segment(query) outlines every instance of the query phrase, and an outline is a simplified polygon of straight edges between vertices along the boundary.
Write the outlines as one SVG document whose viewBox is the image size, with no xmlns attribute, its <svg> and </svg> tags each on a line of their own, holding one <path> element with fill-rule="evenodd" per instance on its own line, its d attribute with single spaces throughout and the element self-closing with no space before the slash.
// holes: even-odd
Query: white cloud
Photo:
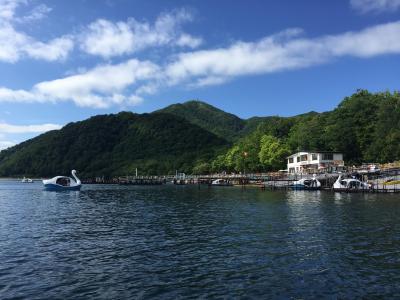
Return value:
<svg viewBox="0 0 400 300">
<path fill-rule="evenodd" d="M 8 141 L 0 140 L 0 151 L 6 149 L 15 145 L 16 145 L 16 143 L 11 141 Z"/>
<path fill-rule="evenodd" d="M 24 52 L 28 54 L 31 57 L 37 59 L 41 59 L 49 61 L 65 60 L 70 52 L 73 50 L 74 44 L 72 38 L 68 36 L 62 36 L 64 37 L 57 38 L 52 40 L 47 43 L 43 43 L 38 41 L 33 41 L 22 48 Z"/>
<path fill-rule="evenodd" d="M 226 48 L 197 51 L 180 54 L 177 59 L 166 67 L 165 73 L 170 85 L 173 85 L 188 81 L 192 84 L 202 86 L 209 84 L 218 84 L 235 77 L 256 74 L 263 74 L 302 68 L 329 62 L 337 58 L 346 56 L 361 57 L 365 58 L 380 55 L 400 53 L 400 21 L 367 28 L 361 31 L 328 36 L 312 39 L 308 39 L 300 35 L 301 31 L 297 30 L 290 30 L 263 39 L 257 42 L 238 42 Z"/>
<path fill-rule="evenodd" d="M 18 61 L 21 55 L 21 48 L 25 45 L 29 45 L 29 38 L 24 34 L 15 31 L 11 25 L 6 24 L 0 25 L 0 45 L 1 43 L 0 52 L 0 61 L 10 62 L 14 62 Z"/>
<path fill-rule="evenodd" d="M 184 34 L 181 34 L 176 42 L 177 45 L 183 47 L 188 47 L 193 49 L 199 47 L 203 42 L 201 38 L 194 37 L 188 34 L 182 33 Z"/>
<path fill-rule="evenodd" d="M 159 67 L 151 62 L 132 59 L 123 63 L 115 65 L 104 65 L 100 66 L 81 74 L 72 75 L 67 77 L 50 81 L 41 82 L 35 85 L 30 91 L 22 90 L 13 90 L 5 88 L 0 88 L 0 102 L 46 102 L 73 101 L 76 105 L 81 106 L 101 108 L 107 107 L 112 104 L 121 104 L 125 102 L 132 104 L 138 104 L 140 101 L 139 96 L 135 95 L 127 96 L 123 94 L 128 87 L 144 80 L 157 78 L 159 71 Z"/>
<path fill-rule="evenodd" d="M 49 124 L 31 125 L 14 125 L 6 123 L 0 123 L 0 133 L 16 134 L 27 133 L 42 133 L 47 131 L 60 129 L 62 127 L 61 125 L 48 123 Z"/>
<path fill-rule="evenodd" d="M 8 148 L 13 146 L 18 143 L 9 137 L 21 134 L 28 134 L 28 135 L 47 132 L 47 131 L 60 129 L 62 126 L 58 124 L 46 123 L 48 124 L 28 125 L 14 125 L 4 122 L 0 122 L 0 151 Z"/>
<path fill-rule="evenodd" d="M 267 37 L 255 42 L 236 42 L 227 47 L 208 50 L 193 51 L 179 54 L 168 58 L 166 63 L 158 64 L 148 61 L 140 61 L 136 59 L 131 59 L 119 64 L 107 64 L 56 80 L 41 82 L 35 85 L 29 90 L 14 90 L 4 87 L 0 87 L 0 102 L 48 102 L 73 101 L 77 106 L 95 107 L 99 108 L 114 105 L 136 105 L 143 100 L 143 95 L 155 94 L 162 88 L 181 85 L 193 88 L 211 85 L 218 85 L 241 76 L 273 73 L 304 68 L 331 62 L 342 57 L 351 57 L 366 58 L 381 55 L 400 54 L 400 22 L 395 22 L 369 27 L 361 31 L 347 32 L 341 34 L 324 36 L 317 38 L 306 38 L 301 29 L 292 29 Z"/>
<path fill-rule="evenodd" d="M 9 89 L 4 87 L 0 87 L 0 102 L 17 102 L 21 103 L 30 102 L 43 102 L 42 100 L 38 98 L 35 94 L 28 91 L 22 90 L 17 90 Z"/>
<path fill-rule="evenodd" d="M 52 9 L 44 4 L 40 4 L 32 9 L 31 12 L 26 15 L 19 18 L 16 18 L 15 21 L 19 23 L 27 23 L 40 20 L 47 16 L 48 13 L 51 12 Z"/>
<path fill-rule="evenodd" d="M 192 17 L 186 10 L 178 10 L 171 13 L 166 13 L 159 16 L 153 25 L 147 22 L 140 22 L 132 18 L 125 22 L 112 22 L 104 19 L 100 19 L 90 24 L 80 38 L 81 42 L 81 49 L 89 54 L 101 56 L 105 58 L 132 53 L 151 47 L 169 45 L 174 45 L 193 48 L 197 47 L 201 44 L 202 40 L 186 33 L 182 33 L 181 26 L 184 22 L 191 21 Z"/>
<path fill-rule="evenodd" d="M 129 86 L 141 81 L 156 77 L 159 70 L 157 65 L 147 61 L 140 61 L 135 59 L 131 59 L 123 63 L 115 65 L 106 65 L 97 67 L 85 73 L 71 76 L 61 79 L 40 83 L 34 86 L 34 93 L 42 96 L 46 99 L 65 100 L 72 99 L 77 105 L 82 106 L 107 107 L 112 103 L 121 102 L 130 98 L 122 99 L 120 93 Z"/>
<path fill-rule="evenodd" d="M 194 88 L 204 87 L 205 86 L 220 85 L 228 81 L 229 81 L 230 77 L 228 76 L 223 77 L 225 76 L 220 77 L 216 76 L 210 76 L 202 78 L 201 78 L 191 84 L 189 84 L 189 87 Z"/>
<path fill-rule="evenodd" d="M 400 0 L 350 0 L 350 3 L 353 8 L 354 9 L 362 13 L 377 12 L 386 12 L 384 11 L 392 12 L 398 10 L 400 7 Z"/>
<path fill-rule="evenodd" d="M 141 97 L 137 95 L 132 95 L 128 97 L 128 99 L 127 104 L 130 105 L 134 106 L 138 105 L 142 103 L 144 99 Z"/>
<path fill-rule="evenodd" d="M 24 57 L 30 57 L 36 59 L 40 59 L 48 61 L 64 60 L 72 50 L 74 45 L 73 40 L 70 36 L 65 36 L 45 42 L 39 41 L 23 32 L 15 30 L 14 22 L 23 23 L 42 19 L 51 9 L 42 4 L 34 8 L 29 15 L 18 17 L 15 16 L 16 9 L 22 4 L 26 4 L 28 1 L 18 0 L 0 0 L 0 61 L 13 63 Z"/>
<path fill-rule="evenodd" d="M 12 20 L 14 18 L 15 12 L 17 8 L 20 4 L 24 3 L 26 1 L 20 0 L 0 0 L 0 21 L 8 20 Z"/>
<path fill-rule="evenodd" d="M 99 55 L 105 57 L 109 57 L 129 53 L 132 51 L 134 43 L 134 36 L 128 24 L 124 22 L 113 23 L 107 20 L 100 19 L 89 25 L 87 34 L 85 34 L 82 40 L 82 50 L 93 55 Z"/>
</svg>

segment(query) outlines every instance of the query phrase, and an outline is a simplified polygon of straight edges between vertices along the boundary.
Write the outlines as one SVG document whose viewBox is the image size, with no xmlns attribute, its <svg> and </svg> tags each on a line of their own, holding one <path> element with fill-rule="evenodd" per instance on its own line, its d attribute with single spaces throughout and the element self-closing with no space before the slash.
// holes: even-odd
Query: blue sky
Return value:
<svg viewBox="0 0 400 300">
<path fill-rule="evenodd" d="M 202 100 L 241 117 L 273 115 L 288 116 L 306 112 L 331 110 L 346 96 L 361 88 L 373 91 L 399 90 L 400 50 L 400 0 L 342 0 L 328 1 L 314 0 L 238 1 L 224 0 L 180 1 L 82 0 L 60 1 L 20 0 L 0 0 L 0 150 L 72 121 L 82 120 L 94 115 L 128 110 L 140 113 L 152 111 L 174 103 L 195 99 Z"/>
</svg>

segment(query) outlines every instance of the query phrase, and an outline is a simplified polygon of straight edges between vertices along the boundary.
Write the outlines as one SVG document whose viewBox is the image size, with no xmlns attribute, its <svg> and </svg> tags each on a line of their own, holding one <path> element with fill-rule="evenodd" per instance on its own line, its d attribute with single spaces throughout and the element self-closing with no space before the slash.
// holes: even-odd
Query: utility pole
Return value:
<svg viewBox="0 0 400 300">
<path fill-rule="evenodd" d="M 243 173 L 245 174 L 243 174 L 245 177 L 246 173 L 246 159 L 248 155 L 248 152 L 243 152 L 243 166 L 244 164 L 243 168 L 244 166 L 244 171 Z"/>
</svg>

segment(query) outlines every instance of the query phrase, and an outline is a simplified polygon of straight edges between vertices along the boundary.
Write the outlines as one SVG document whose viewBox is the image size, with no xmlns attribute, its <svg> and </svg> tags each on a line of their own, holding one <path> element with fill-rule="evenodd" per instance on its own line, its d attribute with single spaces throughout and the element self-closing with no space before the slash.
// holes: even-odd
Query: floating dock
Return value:
<svg viewBox="0 0 400 300">
<path fill-rule="evenodd" d="M 81 180 L 85 184 L 106 184 L 129 185 L 161 185 L 165 184 L 186 185 L 206 185 L 210 186 L 213 180 L 222 179 L 230 185 L 240 186 L 244 187 L 249 186 L 254 186 L 259 187 L 264 190 L 292 189 L 293 182 L 305 178 L 312 178 L 311 174 L 298 174 L 294 175 L 290 174 L 269 173 L 267 174 L 222 174 L 173 176 L 175 175 L 157 176 L 124 176 L 106 179 L 102 177 Z M 372 185 L 370 189 L 347 189 L 335 190 L 331 188 L 338 177 L 340 175 L 336 173 L 329 173 L 317 174 L 316 178 L 321 182 L 321 188 L 318 190 L 339 192 L 358 193 L 396 193 L 400 192 L 400 169 L 392 169 L 378 172 L 368 173 L 360 173 L 362 180 Z M 304 190 L 316 190 L 315 188 Z M 349 172 L 348 176 L 352 175 Z"/>
</svg>

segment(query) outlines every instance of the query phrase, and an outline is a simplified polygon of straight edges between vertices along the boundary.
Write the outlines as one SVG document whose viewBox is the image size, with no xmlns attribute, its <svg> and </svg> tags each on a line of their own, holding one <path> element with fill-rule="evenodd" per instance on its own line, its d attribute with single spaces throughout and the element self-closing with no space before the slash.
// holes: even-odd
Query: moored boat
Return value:
<svg viewBox="0 0 400 300">
<path fill-rule="evenodd" d="M 69 177 L 65 176 L 57 176 L 47 180 L 43 180 L 44 188 L 46 190 L 62 191 L 63 190 L 80 190 L 81 186 L 82 186 L 81 183 L 80 179 L 76 176 L 76 170 L 72 170 L 71 173 L 74 178 Z"/>
<path fill-rule="evenodd" d="M 292 185 L 290 187 L 297 190 L 317 190 L 321 188 L 321 184 L 318 180 L 314 174 L 313 176 L 310 180 L 310 178 L 304 178 L 297 181 L 294 181 Z"/>
<path fill-rule="evenodd" d="M 228 181 L 224 179 L 215 179 L 217 180 L 213 180 L 211 184 L 213 186 L 233 186 L 233 184 Z"/>
<path fill-rule="evenodd" d="M 358 179 L 354 178 L 343 178 L 342 174 L 340 174 L 338 178 L 334 184 L 333 187 L 334 190 L 343 190 L 347 191 L 352 190 L 367 190 L 371 189 L 371 185 Z"/>
<path fill-rule="evenodd" d="M 33 183 L 33 180 L 29 178 L 23 177 L 24 178 L 20 181 L 23 183 Z"/>
</svg>

